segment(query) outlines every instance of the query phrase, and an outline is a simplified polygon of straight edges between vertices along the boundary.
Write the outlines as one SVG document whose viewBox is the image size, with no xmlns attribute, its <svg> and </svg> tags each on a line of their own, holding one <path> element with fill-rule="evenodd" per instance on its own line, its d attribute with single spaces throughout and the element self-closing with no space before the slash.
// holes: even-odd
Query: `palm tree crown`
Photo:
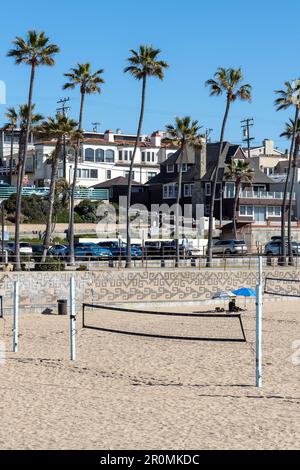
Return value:
<svg viewBox="0 0 300 470">
<path fill-rule="evenodd" d="M 228 165 L 227 171 L 225 174 L 225 179 L 230 181 L 234 181 L 239 185 L 244 182 L 249 183 L 251 183 L 253 179 L 253 170 L 250 166 L 250 163 L 247 161 L 236 160 L 232 160 L 230 164 L 231 165 Z"/>
<path fill-rule="evenodd" d="M 289 122 L 286 122 L 285 125 L 285 130 L 280 135 L 280 137 L 286 137 L 287 139 L 291 139 L 293 136 L 294 131 L 295 127 L 295 123 L 294 123 L 293 119 L 289 119 Z M 299 142 L 300 138 L 300 120 L 299 118 L 296 124 L 296 138 Z"/>
<path fill-rule="evenodd" d="M 104 79 L 101 76 L 105 70 L 101 69 L 97 70 L 92 74 L 91 67 L 91 63 L 86 63 L 82 64 L 78 63 L 77 67 L 71 68 L 71 71 L 63 75 L 68 78 L 69 82 L 64 85 L 62 89 L 74 89 L 78 85 L 80 86 L 80 90 L 82 94 L 90 94 L 101 93 L 101 89 L 100 85 L 105 83 Z"/>
<path fill-rule="evenodd" d="M 131 50 L 130 51 L 132 55 L 127 59 L 130 65 L 125 68 L 124 71 L 126 73 L 130 73 L 135 79 L 140 80 L 147 76 L 152 76 L 163 80 L 164 76 L 164 69 L 168 68 L 169 66 L 165 61 L 161 60 L 157 60 L 157 58 L 161 52 L 160 49 L 155 49 L 151 46 L 141 45 L 138 50 L 139 51 Z"/>
<path fill-rule="evenodd" d="M 47 121 L 45 121 L 39 126 L 38 131 L 43 134 L 50 138 L 61 140 L 64 137 L 71 137 L 78 136 L 79 131 L 77 131 L 78 123 L 74 120 L 60 114 L 58 114 L 55 118 L 49 117 Z"/>
<path fill-rule="evenodd" d="M 244 78 L 240 67 L 237 69 L 220 67 L 214 75 L 214 79 L 210 79 L 206 81 L 206 86 L 210 86 L 210 95 L 217 96 L 221 95 L 225 92 L 229 101 L 234 102 L 238 98 L 245 101 L 251 101 L 251 97 L 252 87 L 250 84 L 246 84 L 240 85 Z"/>
<path fill-rule="evenodd" d="M 175 125 L 167 125 L 166 130 L 168 134 L 167 140 L 171 143 L 176 146 L 181 147 L 183 143 L 193 145 L 194 147 L 201 148 L 202 146 L 202 138 L 199 134 L 199 130 L 202 128 L 196 120 L 192 121 L 190 116 L 182 118 L 176 117 L 175 120 Z"/>
<path fill-rule="evenodd" d="M 300 106 L 300 78 L 291 82 L 287 81 L 284 83 L 285 89 L 276 90 L 275 93 L 279 95 L 275 102 L 275 106 L 277 111 L 284 110 L 288 109 L 289 107 L 294 105 L 299 108 Z"/>
<path fill-rule="evenodd" d="M 23 63 L 36 66 L 42 65 L 53 66 L 55 63 L 53 56 L 61 51 L 58 46 L 54 44 L 49 44 L 49 39 L 44 32 L 30 31 L 27 34 L 26 40 L 18 36 L 13 42 L 14 48 L 8 51 L 7 56 L 15 58 L 15 63 L 19 65 Z"/>
<path fill-rule="evenodd" d="M 18 114 L 15 108 L 14 107 L 10 107 L 8 108 L 7 109 L 7 113 L 6 111 L 5 117 L 8 121 L 8 122 L 5 127 L 5 129 L 15 129 L 17 125 L 18 121 Z"/>
</svg>

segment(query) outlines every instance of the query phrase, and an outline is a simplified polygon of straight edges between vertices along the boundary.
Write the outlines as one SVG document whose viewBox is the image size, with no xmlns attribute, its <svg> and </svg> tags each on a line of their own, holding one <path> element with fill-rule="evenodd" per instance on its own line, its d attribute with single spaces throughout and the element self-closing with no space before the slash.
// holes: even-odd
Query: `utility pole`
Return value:
<svg viewBox="0 0 300 470">
<path fill-rule="evenodd" d="M 251 156 L 251 145 L 250 147 L 251 141 L 255 140 L 254 139 L 253 137 L 250 137 L 250 127 L 253 127 L 254 125 L 254 119 L 252 118 L 248 118 L 246 119 L 241 121 L 241 126 L 243 130 L 243 135 L 244 137 L 243 142 L 247 142 L 248 153 L 248 157 L 250 160 Z"/>
<path fill-rule="evenodd" d="M 70 101 L 70 98 L 63 98 L 56 102 L 61 107 L 57 108 L 57 112 L 58 116 L 60 114 L 64 117 L 66 117 L 68 112 L 69 110 L 70 112 L 70 107 L 65 105 Z M 63 178 L 66 179 L 66 138 L 64 135 L 63 140 Z"/>
<path fill-rule="evenodd" d="M 92 124 L 93 128 L 93 132 L 98 133 L 98 127 L 100 127 L 101 123 L 99 122 L 93 122 Z"/>
</svg>

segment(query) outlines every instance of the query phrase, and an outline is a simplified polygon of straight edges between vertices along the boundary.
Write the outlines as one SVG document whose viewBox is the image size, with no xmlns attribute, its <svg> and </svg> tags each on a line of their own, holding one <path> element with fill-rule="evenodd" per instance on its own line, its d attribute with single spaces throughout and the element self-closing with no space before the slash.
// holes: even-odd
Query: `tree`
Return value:
<svg viewBox="0 0 300 470">
<path fill-rule="evenodd" d="M 14 132 L 17 126 L 18 122 L 18 114 L 15 108 L 13 107 L 9 107 L 6 112 L 5 116 L 8 121 L 8 122 L 4 127 L 4 129 L 10 131 L 11 137 L 10 159 L 9 168 L 9 179 L 10 185 L 12 185 L 13 173 L 13 166 L 14 144 Z"/>
<path fill-rule="evenodd" d="M 295 107 L 295 116 L 293 122 L 294 125 L 291 137 L 291 144 L 289 156 L 289 161 L 287 175 L 285 183 L 282 205 L 281 222 L 281 257 L 280 264 L 285 265 L 287 261 L 286 256 L 286 242 L 285 233 L 287 201 L 292 169 L 292 164 L 295 144 L 297 131 L 297 125 L 299 117 L 300 103 L 300 79 L 290 82 L 284 82 L 285 88 L 280 90 L 276 90 L 275 93 L 280 96 L 275 101 L 275 106 L 277 111 L 289 109 L 291 107 Z M 291 247 L 291 233 L 289 233 L 290 239 L 288 239 L 288 246 Z"/>
<path fill-rule="evenodd" d="M 232 160 L 230 164 L 228 165 L 227 170 L 225 174 L 225 179 L 229 181 L 235 181 L 235 194 L 233 210 L 233 224 L 234 238 L 237 239 L 237 213 L 239 197 L 240 191 L 243 183 L 252 183 L 253 179 L 253 170 L 250 166 L 250 162 L 245 160 L 246 161 L 236 160 Z"/>
<path fill-rule="evenodd" d="M 75 121 L 65 116 L 59 114 L 54 118 L 48 118 L 48 120 L 43 122 L 39 129 L 39 132 L 46 137 L 56 141 L 55 149 L 51 158 L 51 174 L 50 189 L 48 201 L 48 211 L 46 229 L 44 240 L 44 248 L 42 260 L 42 264 L 46 261 L 47 253 L 50 245 L 50 241 L 52 230 L 53 214 L 55 198 L 56 183 L 58 171 L 59 161 L 62 154 L 62 150 L 64 138 L 72 139 L 79 138 L 77 129 L 78 123 Z"/>
<path fill-rule="evenodd" d="M 27 154 L 28 145 L 32 118 L 31 114 L 32 108 L 34 82 L 35 78 L 36 68 L 43 65 L 48 66 L 54 66 L 55 63 L 54 56 L 60 51 L 57 45 L 49 43 L 49 38 L 45 36 L 45 32 L 29 31 L 26 38 L 17 37 L 13 42 L 13 48 L 9 50 L 7 55 L 14 58 L 17 65 L 24 64 L 29 65 L 31 69 L 29 87 L 29 92 L 27 106 L 26 127 L 24 139 L 24 145 L 22 157 L 20 178 L 18 181 L 17 195 L 16 212 L 15 235 L 15 270 L 21 271 L 21 265 L 19 245 L 20 239 L 20 225 L 21 205 L 23 184 Z"/>
<path fill-rule="evenodd" d="M 291 167 L 291 173 L 292 171 L 291 180 L 290 191 L 288 205 L 288 248 L 289 264 L 294 265 L 293 253 L 292 246 L 292 224 L 291 226 L 292 218 L 292 209 L 293 197 L 295 189 L 297 173 L 297 161 L 299 156 L 300 144 L 300 118 L 295 126 L 294 121 L 291 118 L 285 125 L 285 130 L 280 136 L 288 139 L 292 139 L 293 137 L 295 127 L 296 127 L 296 132 L 294 149 Z"/>
<path fill-rule="evenodd" d="M 168 142 L 179 148 L 179 153 L 178 158 L 179 162 L 178 175 L 177 189 L 176 206 L 175 223 L 176 259 L 176 265 L 178 268 L 180 257 L 179 234 L 179 209 L 182 191 L 182 173 L 184 158 L 187 153 L 189 147 L 196 149 L 202 149 L 202 138 L 199 134 L 200 126 L 198 125 L 198 121 L 192 121 L 191 117 L 187 116 L 182 119 L 178 117 L 175 118 L 175 125 L 167 125 L 166 130 L 168 134 Z"/>
<path fill-rule="evenodd" d="M 102 77 L 104 70 L 100 69 L 92 72 L 90 63 L 85 63 L 83 64 L 77 64 L 77 67 L 71 69 L 69 73 L 64 74 L 70 81 L 63 85 L 63 89 L 73 89 L 78 86 L 80 89 L 81 99 L 79 116 L 78 129 L 81 133 L 82 129 L 84 107 L 86 95 L 95 94 L 101 94 L 101 84 L 105 83 Z M 80 153 L 81 140 L 79 138 L 75 150 L 75 156 L 73 180 L 72 184 L 70 202 L 69 238 L 70 248 L 70 264 L 74 265 L 75 261 L 74 246 L 74 217 L 75 195 L 77 181 L 78 165 Z"/>
<path fill-rule="evenodd" d="M 131 64 L 124 69 L 124 73 L 129 73 L 137 80 L 142 82 L 142 87 L 141 106 L 137 134 L 129 171 L 128 179 L 127 196 L 126 231 L 127 229 L 127 245 L 126 268 L 131 268 L 131 245 L 130 222 L 131 193 L 132 191 L 132 178 L 135 159 L 140 139 L 144 115 L 146 94 L 147 80 L 150 77 L 155 77 L 161 80 L 164 78 L 164 71 L 168 66 L 167 62 L 157 59 L 161 52 L 161 51 L 150 46 L 141 45 L 137 51 L 131 49 L 130 51 L 132 55 L 126 60 Z"/>
<path fill-rule="evenodd" d="M 218 180 L 221 157 L 223 149 L 225 131 L 231 105 L 234 102 L 238 99 L 245 101 L 251 101 L 251 94 L 252 88 L 250 84 L 242 84 L 243 76 L 241 68 L 236 69 L 230 68 L 218 68 L 217 72 L 214 74 L 214 78 L 206 81 L 206 86 L 209 86 L 211 96 L 219 96 L 225 93 L 226 95 L 226 106 L 221 129 L 219 153 L 217 163 L 214 174 L 212 187 L 210 207 L 208 241 L 207 260 L 207 266 L 210 267 L 212 262 L 212 251 L 213 229 L 213 223 L 215 203 L 216 193 L 216 189 Z"/>
</svg>

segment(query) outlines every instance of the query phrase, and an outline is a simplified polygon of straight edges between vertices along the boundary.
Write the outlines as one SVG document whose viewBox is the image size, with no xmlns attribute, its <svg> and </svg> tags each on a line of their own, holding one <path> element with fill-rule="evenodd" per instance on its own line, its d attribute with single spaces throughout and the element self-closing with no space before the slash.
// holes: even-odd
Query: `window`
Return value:
<svg viewBox="0 0 300 470">
<path fill-rule="evenodd" d="M 174 165 L 167 165 L 167 173 L 174 173 Z"/>
<path fill-rule="evenodd" d="M 190 195 L 190 185 L 188 184 L 184 184 L 184 197 L 189 197 Z"/>
<path fill-rule="evenodd" d="M 281 216 L 281 207 L 279 206 L 269 206 L 268 209 L 268 216 L 272 216 L 279 217 Z"/>
<path fill-rule="evenodd" d="M 205 183 L 205 196 L 211 196 L 211 183 Z"/>
<path fill-rule="evenodd" d="M 87 148 L 85 151 L 85 161 L 94 162 L 94 150 L 91 148 Z"/>
<path fill-rule="evenodd" d="M 128 151 L 126 151 L 128 150 L 124 151 L 124 160 L 127 161 L 128 161 Z"/>
<path fill-rule="evenodd" d="M 194 184 L 190 184 L 190 195 L 193 196 L 194 190 Z"/>
<path fill-rule="evenodd" d="M 187 163 L 182 163 L 182 170 L 183 174 L 185 172 L 187 172 L 188 168 Z M 178 171 L 180 171 L 180 165 L 178 165 Z"/>
<path fill-rule="evenodd" d="M 98 162 L 104 162 L 104 150 L 100 149 L 97 149 L 95 153 L 95 161 Z"/>
<path fill-rule="evenodd" d="M 122 161 L 123 159 L 123 154 L 122 150 L 119 150 L 119 161 Z"/>
<path fill-rule="evenodd" d="M 133 155 L 133 151 L 129 151 L 129 156 L 131 162 Z"/>
<path fill-rule="evenodd" d="M 164 199 L 172 199 L 176 198 L 178 191 L 178 189 L 176 183 L 172 183 L 164 185 L 163 190 L 163 195 Z"/>
<path fill-rule="evenodd" d="M 93 179 L 98 179 L 98 170 L 94 169 L 91 169 L 90 172 L 90 178 Z"/>
<path fill-rule="evenodd" d="M 151 152 L 147 152 L 147 162 L 151 162 Z"/>
<path fill-rule="evenodd" d="M 106 179 L 109 180 L 111 179 L 112 174 L 111 170 L 107 170 L 106 173 Z"/>
<path fill-rule="evenodd" d="M 105 155 L 105 161 L 108 162 L 113 163 L 115 159 L 115 153 L 114 151 L 110 149 L 111 150 L 106 150 Z"/>
<path fill-rule="evenodd" d="M 141 155 L 141 161 L 144 162 L 146 161 L 146 152 L 142 152 Z"/>
<path fill-rule="evenodd" d="M 235 183 L 231 183 L 227 182 L 225 186 L 225 197 L 228 198 L 234 198 L 235 196 Z"/>
<path fill-rule="evenodd" d="M 155 172 L 148 172 L 147 175 L 148 180 L 149 180 L 155 177 L 157 173 Z"/>
<path fill-rule="evenodd" d="M 240 215 L 243 216 L 253 216 L 253 206 L 240 206 Z"/>
<path fill-rule="evenodd" d="M 155 152 L 152 152 L 152 162 L 155 162 L 156 161 L 155 156 Z"/>
<path fill-rule="evenodd" d="M 126 179 L 127 177 L 128 179 L 129 175 L 130 172 L 129 171 L 125 171 L 124 175 Z M 132 175 L 132 180 L 136 179 L 135 178 L 135 173 L 133 170 Z"/>
</svg>

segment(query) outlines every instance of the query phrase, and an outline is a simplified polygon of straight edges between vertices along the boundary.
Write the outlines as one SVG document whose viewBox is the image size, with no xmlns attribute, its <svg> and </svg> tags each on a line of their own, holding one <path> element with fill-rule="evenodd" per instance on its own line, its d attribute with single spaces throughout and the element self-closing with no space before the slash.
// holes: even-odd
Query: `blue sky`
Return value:
<svg viewBox="0 0 300 470">
<path fill-rule="evenodd" d="M 63 73 L 78 62 L 90 61 L 94 68 L 105 68 L 105 82 L 102 95 L 87 97 L 84 126 L 89 131 L 92 127 L 91 122 L 101 121 L 101 130 L 119 128 L 127 132 L 135 132 L 139 108 L 140 84 L 122 72 L 130 49 L 135 49 L 140 44 L 152 44 L 162 50 L 162 56 L 170 65 L 164 81 L 151 80 L 148 90 L 144 127 L 143 131 L 147 133 L 162 128 L 176 116 L 190 115 L 199 121 L 203 128 L 214 128 L 213 139 L 218 139 L 225 102 L 223 97 L 215 98 L 209 97 L 208 89 L 204 87 L 204 81 L 212 76 L 218 66 L 242 67 L 246 81 L 253 85 L 253 104 L 239 103 L 233 105 L 225 138 L 239 143 L 242 138 L 240 120 L 250 116 L 256 120 L 253 135 L 257 144 L 265 137 L 274 139 L 276 144 L 283 149 L 287 147 L 287 141 L 278 137 L 290 112 L 276 112 L 273 106 L 274 90 L 282 87 L 283 82 L 300 76 L 300 62 L 298 58 L 300 5 L 298 0 L 286 0 L 283 5 L 270 0 L 245 2 L 234 0 L 186 0 L 182 2 L 167 0 L 144 2 L 133 0 L 107 2 L 100 0 L 51 0 L 51 2 L 16 0 L 12 3 L 6 2 L 1 6 L 0 33 L 0 80 L 5 80 L 7 87 L 7 106 L 16 105 L 26 101 L 29 71 L 27 66 L 15 66 L 12 59 L 5 56 L 15 35 L 24 35 L 28 29 L 44 30 L 61 49 L 55 68 L 41 68 L 37 74 L 34 97 L 38 110 L 47 116 L 55 113 L 56 101 L 63 96 L 71 96 L 72 117 L 77 117 L 79 104 L 78 91 L 62 92 Z M 0 122 L 4 122 L 5 106 L 0 105 Z"/>
</svg>

